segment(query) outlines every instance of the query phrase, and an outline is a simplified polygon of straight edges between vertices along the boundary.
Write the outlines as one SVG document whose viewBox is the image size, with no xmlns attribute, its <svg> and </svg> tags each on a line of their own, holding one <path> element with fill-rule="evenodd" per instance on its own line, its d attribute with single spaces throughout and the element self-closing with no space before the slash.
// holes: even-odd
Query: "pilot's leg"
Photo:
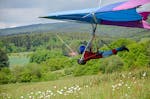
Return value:
<svg viewBox="0 0 150 99">
<path fill-rule="evenodd" d="M 106 57 L 117 54 L 117 52 L 124 51 L 128 51 L 129 53 L 129 49 L 127 47 L 123 46 L 112 50 L 102 52 L 102 57 Z"/>
</svg>

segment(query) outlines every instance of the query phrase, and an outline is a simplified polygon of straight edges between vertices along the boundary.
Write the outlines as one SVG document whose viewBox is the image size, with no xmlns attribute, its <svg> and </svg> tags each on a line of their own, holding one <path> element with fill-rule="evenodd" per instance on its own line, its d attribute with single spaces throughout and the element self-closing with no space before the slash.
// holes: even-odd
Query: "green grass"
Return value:
<svg viewBox="0 0 150 99">
<path fill-rule="evenodd" d="M 10 66 L 16 66 L 14 65 L 22 66 L 29 63 L 29 56 L 28 58 L 29 54 L 32 54 L 29 52 L 25 52 L 23 53 L 11 53 L 9 56 L 9 62 Z"/>
<path fill-rule="evenodd" d="M 50 99 L 150 99 L 150 73 L 150 69 L 148 68 L 149 69 L 135 70 L 131 72 L 127 72 L 108 74 L 100 74 L 91 76 L 75 77 L 69 77 L 54 81 L 45 82 L 27 83 L 18 83 L 14 84 L 0 85 L 0 99 Z"/>
</svg>

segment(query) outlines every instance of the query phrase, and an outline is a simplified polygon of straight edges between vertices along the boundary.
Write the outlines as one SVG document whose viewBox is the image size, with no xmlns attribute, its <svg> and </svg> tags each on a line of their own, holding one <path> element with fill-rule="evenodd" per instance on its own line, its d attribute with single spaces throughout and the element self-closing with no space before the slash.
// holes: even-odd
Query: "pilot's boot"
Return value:
<svg viewBox="0 0 150 99">
<path fill-rule="evenodd" d="M 125 51 L 129 52 L 129 50 L 126 46 L 122 46 L 122 47 L 115 49 L 118 51 Z"/>
</svg>

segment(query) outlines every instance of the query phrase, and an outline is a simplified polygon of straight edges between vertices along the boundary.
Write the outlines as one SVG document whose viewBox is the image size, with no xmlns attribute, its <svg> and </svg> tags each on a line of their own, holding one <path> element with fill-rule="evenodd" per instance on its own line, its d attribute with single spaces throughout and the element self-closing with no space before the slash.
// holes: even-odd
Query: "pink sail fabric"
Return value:
<svg viewBox="0 0 150 99">
<path fill-rule="evenodd" d="M 150 3 L 150 0 L 130 0 L 125 3 L 117 7 L 116 7 L 113 9 L 114 11 L 119 10 L 124 10 L 137 7 L 145 4 Z"/>
<path fill-rule="evenodd" d="M 138 13 L 143 17 L 143 20 L 147 20 L 149 15 L 150 15 L 150 12 L 140 12 L 142 13 Z"/>
<path fill-rule="evenodd" d="M 150 29 L 150 24 L 147 22 L 143 20 L 142 23 L 143 27 L 142 25 L 141 29 L 142 27 L 146 29 Z"/>
</svg>

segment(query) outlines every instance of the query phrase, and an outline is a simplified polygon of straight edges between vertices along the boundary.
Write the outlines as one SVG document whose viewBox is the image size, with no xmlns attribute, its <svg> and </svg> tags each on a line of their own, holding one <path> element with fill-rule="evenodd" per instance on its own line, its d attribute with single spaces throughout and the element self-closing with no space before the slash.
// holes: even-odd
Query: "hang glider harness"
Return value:
<svg viewBox="0 0 150 99">
<path fill-rule="evenodd" d="M 98 22 L 94 12 L 92 12 L 86 15 L 83 18 L 88 16 L 91 15 L 93 20 L 90 21 L 93 21 L 93 22 L 91 22 L 91 25 L 92 25 L 92 36 L 88 43 L 87 43 L 86 48 L 85 48 L 81 58 L 80 58 L 80 60 L 84 60 L 84 55 L 86 51 L 92 42 L 94 40 L 96 35 L 95 34 L 96 32 Z M 94 23 L 93 23 L 94 22 Z"/>
<path fill-rule="evenodd" d="M 84 56 L 85 52 L 92 42 L 95 38 L 95 33 L 97 28 L 97 24 L 92 24 L 92 36 L 90 40 L 88 42 L 85 48 L 81 58 L 79 59 L 82 60 L 84 59 Z"/>
</svg>

